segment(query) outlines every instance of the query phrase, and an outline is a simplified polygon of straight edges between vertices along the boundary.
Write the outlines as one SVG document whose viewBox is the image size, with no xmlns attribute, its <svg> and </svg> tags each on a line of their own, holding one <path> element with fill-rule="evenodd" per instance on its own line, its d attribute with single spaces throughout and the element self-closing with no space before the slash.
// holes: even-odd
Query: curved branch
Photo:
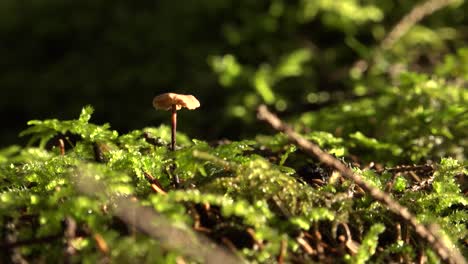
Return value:
<svg viewBox="0 0 468 264">
<path fill-rule="evenodd" d="M 387 207 L 391 211 L 402 218 L 412 226 L 418 236 L 425 240 L 443 261 L 454 264 L 461 264 L 466 262 L 463 256 L 455 249 L 451 250 L 437 234 L 433 232 L 424 225 L 418 222 L 415 216 L 404 206 L 394 200 L 391 196 L 366 182 L 360 175 L 356 174 L 347 166 L 333 156 L 321 149 L 315 144 L 309 141 L 297 133 L 290 127 L 284 123 L 275 115 L 269 111 L 265 105 L 259 106 L 257 115 L 258 119 L 265 121 L 271 125 L 274 129 L 286 134 L 289 140 L 309 154 L 316 157 L 321 162 L 328 166 L 332 167 L 339 171 L 343 176 L 353 181 L 369 194 L 376 200 Z"/>
</svg>

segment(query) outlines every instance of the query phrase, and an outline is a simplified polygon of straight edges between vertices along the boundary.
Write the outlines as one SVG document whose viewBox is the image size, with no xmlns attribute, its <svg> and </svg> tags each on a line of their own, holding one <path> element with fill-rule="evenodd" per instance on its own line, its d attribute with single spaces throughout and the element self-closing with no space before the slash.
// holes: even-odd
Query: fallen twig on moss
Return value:
<svg viewBox="0 0 468 264">
<path fill-rule="evenodd" d="M 448 263 L 458 263 L 456 264 L 466 263 L 465 259 L 458 250 L 454 249 L 451 250 L 438 235 L 430 230 L 424 225 L 418 222 L 416 218 L 408 209 L 397 202 L 391 196 L 366 182 L 361 176 L 356 174 L 347 166 L 333 156 L 321 149 L 315 144 L 309 141 L 297 133 L 290 127 L 279 119 L 277 116 L 270 112 L 265 105 L 259 106 L 257 116 L 259 120 L 267 121 L 274 129 L 286 134 L 289 140 L 309 154 L 315 157 L 321 162 L 328 166 L 332 167 L 339 171 L 343 176 L 353 181 L 364 190 L 368 193 L 376 200 L 386 206 L 388 209 L 402 218 L 412 226 L 417 234 L 419 236 L 426 241 L 442 260 Z"/>
<path fill-rule="evenodd" d="M 149 182 L 152 189 L 157 193 L 165 195 L 167 194 L 166 192 L 161 185 L 157 179 L 155 178 L 150 174 L 146 172 L 143 172 L 143 173 L 145 177 Z"/>
<path fill-rule="evenodd" d="M 227 264 L 244 263 L 246 262 L 240 257 L 231 253 L 225 249 L 214 244 L 206 237 L 200 234 L 194 233 L 189 229 L 182 228 L 175 225 L 165 217 L 147 206 L 140 205 L 137 200 L 127 197 L 120 196 L 114 198 L 115 207 L 112 213 L 130 227 L 136 228 L 135 230 L 159 241 L 161 247 L 167 250 L 176 250 L 184 255 L 208 264 L 221 263 Z M 99 190 L 104 190 L 105 188 L 103 184 L 89 177 L 86 170 L 78 169 L 77 174 L 78 179 L 77 184 L 78 191 L 88 195 L 99 193 Z M 110 197 L 105 198 L 110 199 Z"/>
</svg>

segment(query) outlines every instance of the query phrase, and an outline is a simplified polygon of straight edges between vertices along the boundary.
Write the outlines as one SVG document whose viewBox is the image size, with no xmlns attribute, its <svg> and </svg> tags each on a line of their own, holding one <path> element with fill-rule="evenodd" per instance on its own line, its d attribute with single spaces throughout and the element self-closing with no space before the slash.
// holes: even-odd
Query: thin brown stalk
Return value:
<svg viewBox="0 0 468 264">
<path fill-rule="evenodd" d="M 163 188 L 157 179 L 155 178 L 150 174 L 146 172 L 143 172 L 143 173 L 145 177 L 149 182 L 151 187 L 156 193 L 163 194 L 163 195 L 167 194 L 167 193 Z"/>
<path fill-rule="evenodd" d="M 152 184 L 150 185 L 152 190 L 157 193 L 164 195 L 168 194 L 162 189 L 155 184 Z"/>
<path fill-rule="evenodd" d="M 289 140 L 295 144 L 310 155 L 316 157 L 319 161 L 327 166 L 332 167 L 341 173 L 342 176 L 353 181 L 365 191 L 374 199 L 387 207 L 391 211 L 402 218 L 404 221 L 409 223 L 414 229 L 417 235 L 425 241 L 437 254 L 442 260 L 448 263 L 458 263 L 456 264 L 467 263 L 459 251 L 455 249 L 451 250 L 438 235 L 430 230 L 424 225 L 418 222 L 415 216 L 406 208 L 392 198 L 391 196 L 366 182 L 360 175 L 356 174 L 348 167 L 339 160 L 330 154 L 324 151 L 317 145 L 309 141 L 297 133 L 290 127 L 281 121 L 277 116 L 270 112 L 265 105 L 261 105 L 258 109 L 258 119 L 265 121 L 271 125 L 274 129 L 284 133 L 288 136 Z"/>
<path fill-rule="evenodd" d="M 94 240 L 95 240 L 96 244 L 97 247 L 100 252 L 106 255 L 109 253 L 109 248 L 104 238 L 99 233 L 95 233 L 93 236 Z"/>
<path fill-rule="evenodd" d="M 58 139 L 58 143 L 59 147 L 60 155 L 63 156 L 65 155 L 65 144 L 63 139 Z"/>
<path fill-rule="evenodd" d="M 300 236 L 296 238 L 296 240 L 298 243 L 303 249 L 307 254 L 312 255 L 316 255 L 317 253 L 307 241 L 301 236 Z"/>
<path fill-rule="evenodd" d="M 175 150 L 176 140 L 177 119 L 177 108 L 176 104 L 174 104 L 172 105 L 171 122 L 171 150 L 173 151 Z"/>
<path fill-rule="evenodd" d="M 246 231 L 251 237 L 254 242 L 254 243 L 259 250 L 260 248 L 260 250 L 264 248 L 264 245 L 262 241 L 258 239 L 255 233 L 255 231 L 254 229 L 249 227 Z"/>
<path fill-rule="evenodd" d="M 281 243 L 280 250 L 277 260 L 279 264 L 283 264 L 287 249 L 287 243 L 286 239 L 282 239 Z"/>
</svg>

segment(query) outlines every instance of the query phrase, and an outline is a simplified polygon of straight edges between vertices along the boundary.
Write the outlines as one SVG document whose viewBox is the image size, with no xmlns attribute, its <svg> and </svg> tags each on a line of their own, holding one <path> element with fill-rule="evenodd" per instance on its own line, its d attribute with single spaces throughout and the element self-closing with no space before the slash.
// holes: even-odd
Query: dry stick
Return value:
<svg viewBox="0 0 468 264">
<path fill-rule="evenodd" d="M 115 207 L 112 213 L 130 227 L 152 238 L 157 239 L 164 250 L 176 250 L 184 255 L 208 264 L 218 264 L 216 263 L 230 264 L 245 263 L 241 257 L 234 255 L 213 243 L 205 236 L 192 232 L 188 229 L 177 227 L 170 221 L 150 207 L 140 205 L 137 201 L 135 201 L 128 197 L 119 196 L 111 199 L 115 202 Z M 106 188 L 102 183 L 94 180 L 94 178 L 90 177 L 87 171 L 79 168 L 76 173 L 77 180 L 76 182 L 78 190 L 87 195 L 93 195 Z M 106 197 L 107 200 L 112 197 Z"/>
<path fill-rule="evenodd" d="M 5 239 L 8 244 L 12 244 L 17 243 L 18 233 L 15 222 L 14 220 L 9 220 L 6 222 Z M 9 249 L 10 259 L 10 263 L 17 264 L 26 264 L 28 263 L 26 259 L 22 256 L 20 249 L 15 247 L 10 247 Z"/>
<path fill-rule="evenodd" d="M 299 245 L 301 245 L 305 252 L 310 255 L 316 255 L 317 253 L 307 241 L 301 236 L 300 236 L 296 238 L 296 242 L 297 241 Z"/>
<path fill-rule="evenodd" d="M 278 258 L 277 256 L 277 261 L 279 264 L 283 264 L 287 249 L 287 243 L 286 239 L 282 239 L 281 241 L 280 252 Z"/>
<path fill-rule="evenodd" d="M 160 194 L 165 195 L 167 194 L 164 190 L 160 188 L 155 184 L 152 184 L 150 185 L 153 191 Z"/>
<path fill-rule="evenodd" d="M 249 227 L 249 228 L 246 229 L 246 231 L 250 236 L 254 242 L 254 243 L 260 250 L 264 248 L 264 245 L 262 241 L 258 239 L 255 233 L 254 229 Z"/>
<path fill-rule="evenodd" d="M 415 216 L 406 208 L 393 199 L 388 194 L 369 184 L 359 175 L 355 174 L 352 170 L 340 161 L 328 153 L 321 150 L 318 146 L 296 133 L 292 128 L 285 124 L 275 115 L 269 111 L 265 105 L 261 105 L 258 109 L 258 119 L 268 122 L 273 128 L 286 134 L 291 142 L 293 142 L 307 153 L 316 157 L 323 163 L 328 166 L 332 167 L 339 171 L 343 176 L 353 181 L 372 196 L 376 200 L 384 205 L 391 211 L 401 217 L 413 227 L 417 235 L 424 239 L 443 261 L 456 264 L 466 263 L 465 259 L 456 248 L 450 250 L 444 242 L 444 240 L 430 230 L 425 225 L 419 223 Z"/>
<path fill-rule="evenodd" d="M 433 181 L 434 181 L 435 177 L 434 175 L 433 175 L 429 177 L 429 178 L 422 181 L 411 187 L 410 190 L 414 192 L 422 190 L 430 187 L 431 186 Z"/>
<path fill-rule="evenodd" d="M 400 166 L 393 168 L 387 168 L 380 170 L 376 171 L 379 173 L 381 173 L 385 171 L 387 172 L 396 173 L 400 172 L 417 171 L 427 172 L 432 171 L 434 170 L 434 166 L 431 165 L 431 164 L 428 164 L 424 165 L 410 165 Z"/>
<path fill-rule="evenodd" d="M 157 193 L 159 193 L 165 195 L 167 194 L 162 187 L 158 180 L 155 178 L 150 174 L 144 171 L 143 172 L 143 173 L 145 177 L 149 182 L 152 189 Z"/>
<path fill-rule="evenodd" d="M 72 217 L 68 216 L 67 216 L 64 221 L 64 240 L 65 238 L 64 261 L 66 263 L 72 263 L 72 256 L 76 254 L 76 250 L 73 246 L 72 241 L 76 236 L 77 223 L 76 222 Z"/>
<path fill-rule="evenodd" d="M 93 236 L 93 238 L 96 244 L 97 249 L 101 252 L 102 256 L 98 263 L 102 264 L 106 264 L 111 263 L 110 257 L 109 254 L 110 251 L 108 246 L 104 238 L 99 233 L 95 233 Z"/>
<path fill-rule="evenodd" d="M 93 236 L 93 237 L 100 252 L 106 255 L 109 253 L 109 248 L 104 238 L 99 233 L 95 233 Z"/>
<path fill-rule="evenodd" d="M 370 64 L 374 62 L 376 58 L 383 51 L 391 49 L 396 42 L 410 30 L 413 26 L 419 22 L 425 17 L 447 6 L 456 1 L 457 0 L 430 0 L 418 5 L 417 5 L 394 26 L 392 30 L 388 33 L 380 43 L 379 47 L 374 55 L 369 60 L 360 59 L 353 63 L 353 68 L 356 68 L 363 72 L 367 70 Z"/>
<path fill-rule="evenodd" d="M 54 234 L 56 235 L 51 235 L 27 240 L 19 241 L 8 241 L 5 243 L 1 243 L 0 246 L 0 250 L 6 250 L 18 247 L 26 246 L 35 244 L 46 243 L 50 243 L 54 241 L 63 237 L 63 235 L 61 234 Z"/>
<path fill-rule="evenodd" d="M 385 38 L 382 41 L 380 47 L 383 50 L 387 50 L 391 48 L 402 36 L 408 32 L 411 27 L 412 27 L 420 21 L 425 17 L 449 5 L 456 0 L 431 0 L 415 6 L 408 14 L 404 16 Z"/>
</svg>

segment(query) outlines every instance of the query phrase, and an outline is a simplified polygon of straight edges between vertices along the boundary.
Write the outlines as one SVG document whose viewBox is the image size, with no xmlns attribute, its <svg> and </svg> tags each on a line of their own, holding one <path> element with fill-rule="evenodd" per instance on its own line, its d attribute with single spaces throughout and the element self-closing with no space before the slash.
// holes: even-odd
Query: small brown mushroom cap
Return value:
<svg viewBox="0 0 468 264">
<path fill-rule="evenodd" d="M 183 107 L 188 108 L 186 109 L 192 110 L 197 108 L 200 106 L 200 102 L 192 95 L 187 95 L 172 93 L 165 93 L 154 97 L 153 102 L 153 106 L 157 109 L 167 110 L 171 110 L 172 109 L 172 105 L 176 105 L 176 109 L 179 110 Z"/>
</svg>

